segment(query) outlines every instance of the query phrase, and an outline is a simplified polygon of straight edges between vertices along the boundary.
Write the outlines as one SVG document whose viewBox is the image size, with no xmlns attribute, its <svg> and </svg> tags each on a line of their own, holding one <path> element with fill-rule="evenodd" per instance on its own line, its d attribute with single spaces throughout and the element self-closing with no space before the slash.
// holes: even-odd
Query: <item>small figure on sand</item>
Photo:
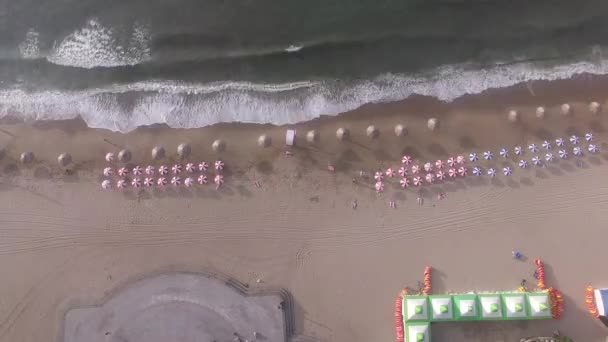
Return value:
<svg viewBox="0 0 608 342">
<path fill-rule="evenodd" d="M 521 252 L 517 251 L 512 251 L 512 257 L 517 260 L 520 260 L 522 257 L 523 256 Z"/>
</svg>

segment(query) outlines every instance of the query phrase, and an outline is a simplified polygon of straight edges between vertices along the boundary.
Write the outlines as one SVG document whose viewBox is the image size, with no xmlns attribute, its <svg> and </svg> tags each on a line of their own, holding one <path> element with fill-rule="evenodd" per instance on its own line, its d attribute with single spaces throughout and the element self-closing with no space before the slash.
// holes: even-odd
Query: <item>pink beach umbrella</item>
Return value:
<svg viewBox="0 0 608 342">
<path fill-rule="evenodd" d="M 126 188 L 127 184 L 126 180 L 121 179 L 117 181 L 116 186 L 117 188 L 122 189 Z"/>
<path fill-rule="evenodd" d="M 133 187 L 138 188 L 140 188 L 142 184 L 140 178 L 133 178 L 131 183 Z"/>
<path fill-rule="evenodd" d="M 392 168 L 388 168 L 385 172 L 386 176 L 389 178 L 393 178 L 395 176 L 395 172 Z"/>
<path fill-rule="evenodd" d="M 196 171 L 196 168 L 194 164 L 192 163 L 187 163 L 185 166 L 185 168 L 186 172 L 191 173 L 192 173 Z"/>
<path fill-rule="evenodd" d="M 110 152 L 105 155 L 105 160 L 110 163 L 114 161 L 115 157 L 114 153 L 113 153 Z"/>
<path fill-rule="evenodd" d="M 193 178 L 189 177 L 187 177 L 184 181 L 184 185 L 187 187 L 191 187 L 194 183 L 194 182 Z"/>
<path fill-rule="evenodd" d="M 163 175 L 167 175 L 169 172 L 169 168 L 167 166 L 163 165 L 161 165 L 160 167 L 159 165 L 158 172 L 159 174 L 165 176 Z"/>
<path fill-rule="evenodd" d="M 436 178 L 441 181 L 443 181 L 446 177 L 445 172 L 441 170 L 440 170 L 436 172 Z"/>
<path fill-rule="evenodd" d="M 134 176 L 138 176 L 142 174 L 143 170 L 140 166 L 135 166 L 132 170 Z"/>
<path fill-rule="evenodd" d="M 101 186 L 103 190 L 107 190 L 111 189 L 111 184 L 110 180 L 104 180 L 101 182 Z"/>
<path fill-rule="evenodd" d="M 124 167 L 123 167 L 118 170 L 118 175 L 121 177 L 126 177 L 128 174 L 128 169 Z"/>
<path fill-rule="evenodd" d="M 458 155 L 456 158 L 456 163 L 462 165 L 465 161 L 465 157 L 461 155 Z"/>
<path fill-rule="evenodd" d="M 151 176 L 154 175 L 155 171 L 155 167 L 150 165 L 145 168 L 145 172 L 146 174 Z"/>
<path fill-rule="evenodd" d="M 405 177 L 404 177 L 400 180 L 400 184 L 402 188 L 404 188 L 409 187 L 410 183 L 409 179 Z"/>
<path fill-rule="evenodd" d="M 465 177 L 467 174 L 467 168 L 463 166 L 462 166 L 458 169 L 458 173 L 461 177 Z"/>
<path fill-rule="evenodd" d="M 200 163 L 199 163 L 198 167 L 200 172 L 206 172 L 208 170 L 209 166 L 209 164 L 207 162 L 203 161 Z"/>
<path fill-rule="evenodd" d="M 221 172 L 224 168 L 224 162 L 220 160 L 216 160 L 214 164 L 215 168 L 216 171 Z"/>
<path fill-rule="evenodd" d="M 406 155 L 405 154 L 402 158 L 402 164 L 403 164 L 407 166 L 411 164 L 412 160 L 412 158 L 410 156 Z"/>
<path fill-rule="evenodd" d="M 413 178 L 412 182 L 414 186 L 421 186 L 422 184 L 422 178 L 419 176 L 417 176 Z"/>
<path fill-rule="evenodd" d="M 380 193 L 384 191 L 384 183 L 380 181 L 379 181 L 375 183 L 375 189 L 377 193 Z"/>
<path fill-rule="evenodd" d="M 198 178 L 198 182 L 200 185 L 204 185 L 208 183 L 208 179 L 206 175 L 200 175 Z"/>
<path fill-rule="evenodd" d="M 106 167 L 105 169 L 104 167 L 103 174 L 104 176 L 108 177 L 112 176 L 113 172 L 113 169 L 110 167 Z"/>
<path fill-rule="evenodd" d="M 426 163 L 425 163 L 423 167 L 426 172 L 431 172 L 433 170 L 433 166 L 432 163 L 428 162 Z"/>
<path fill-rule="evenodd" d="M 420 171 L 420 166 L 416 164 L 411 167 L 412 174 L 418 174 Z"/>
<path fill-rule="evenodd" d="M 182 168 L 181 164 L 175 164 L 172 168 L 173 175 L 174 174 L 180 174 L 182 170 Z"/>
<path fill-rule="evenodd" d="M 181 185 L 181 178 L 178 176 L 174 176 L 173 178 L 172 176 L 171 183 L 172 185 L 177 186 Z"/>
<path fill-rule="evenodd" d="M 384 175 L 381 171 L 377 171 L 374 176 L 374 179 L 377 181 L 382 181 L 384 177 Z"/>
<path fill-rule="evenodd" d="M 454 167 L 454 166 L 456 163 L 455 159 L 453 157 L 449 157 L 451 158 L 448 158 L 447 163 L 449 167 Z"/>
<path fill-rule="evenodd" d="M 399 168 L 398 172 L 401 177 L 403 177 L 407 176 L 408 173 L 407 168 L 402 166 L 402 167 Z"/>
<path fill-rule="evenodd" d="M 167 185 L 167 179 L 165 177 L 161 177 L 157 179 L 157 185 L 161 187 L 163 187 Z"/>
<path fill-rule="evenodd" d="M 145 178 L 143 183 L 145 187 L 150 187 L 154 185 L 154 179 L 149 177 Z"/>
<path fill-rule="evenodd" d="M 451 178 L 455 178 L 457 174 L 457 170 L 455 168 L 452 168 L 448 169 L 448 176 Z"/>
<path fill-rule="evenodd" d="M 217 174 L 214 178 L 214 183 L 216 184 L 216 188 L 217 188 L 221 187 L 224 183 L 224 176 L 220 174 Z"/>
<path fill-rule="evenodd" d="M 438 171 L 439 170 L 443 169 L 444 165 L 444 164 L 443 160 L 437 160 L 435 163 L 435 167 Z"/>
<path fill-rule="evenodd" d="M 432 173 L 428 173 L 427 175 L 426 173 L 425 179 L 427 183 L 432 184 L 434 181 L 435 175 Z"/>
</svg>

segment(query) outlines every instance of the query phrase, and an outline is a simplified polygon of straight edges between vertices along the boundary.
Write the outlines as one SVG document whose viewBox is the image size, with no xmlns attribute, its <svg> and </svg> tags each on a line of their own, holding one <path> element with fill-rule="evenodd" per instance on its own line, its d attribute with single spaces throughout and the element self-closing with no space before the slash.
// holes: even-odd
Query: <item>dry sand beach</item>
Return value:
<svg viewBox="0 0 608 342">
<path fill-rule="evenodd" d="M 87 128 L 80 120 L 21 123 L 5 121 L 0 128 L 0 142 L 7 151 L 0 163 L 0 270 L 4 276 L 0 286 L 0 341 L 18 342 L 62 341 L 64 312 L 73 306 L 98 304 L 112 292 L 138 278 L 168 272 L 221 273 L 248 285 L 251 290 L 285 289 L 292 295 L 294 332 L 297 342 L 394 341 L 393 305 L 396 294 L 405 286 L 416 287 L 426 264 L 434 267 L 433 293 L 516 289 L 522 278 L 534 282 L 532 259 L 540 256 L 546 263 L 548 281 L 565 294 L 565 313 L 560 321 L 502 322 L 464 325 L 447 323 L 433 328 L 434 341 L 517 341 L 524 336 L 549 335 L 556 328 L 578 341 L 605 341 L 608 331 L 585 311 L 584 296 L 586 283 L 608 285 L 603 268 L 608 200 L 608 138 L 606 113 L 592 114 L 587 108 L 591 100 L 607 106 L 608 78 L 583 75 L 567 81 L 533 83 L 466 96 L 448 104 L 420 96 L 396 103 L 368 105 L 350 113 L 289 126 L 298 130 L 298 140 L 292 156 L 285 155 L 284 127 L 238 124 L 221 124 L 199 129 L 141 128 L 127 134 Z M 516 158 L 478 163 L 484 167 L 512 165 L 513 176 L 466 178 L 423 187 L 420 196 L 415 189 L 400 189 L 397 178 L 388 182 L 385 193 L 375 193 L 372 180 L 359 178 L 359 170 L 372 171 L 398 166 L 404 152 L 420 160 L 445 159 L 450 156 L 536 142 L 593 131 L 601 153 L 555 162 L 543 168 L 518 169 Z M 176 146 L 184 141 L 192 145 L 191 161 L 222 159 L 226 164 L 226 183 L 217 191 L 213 186 L 160 190 L 100 190 L 105 153 L 127 148 L 133 152 L 132 164 L 170 164 L 177 159 Z M 75 163 L 68 174 L 57 165 L 57 155 L 69 151 Z M 158 144 L 167 148 L 167 158 L 160 162 L 151 161 L 150 150 Z M 305 143 L 304 132 L 316 128 L 322 137 L 315 146 Z M 338 127 L 349 128 L 352 140 L 340 143 L 334 135 Z M 257 147 L 256 138 L 267 133 L 274 143 L 268 149 Z M 31 150 L 36 157 L 31 165 L 20 165 L 19 154 Z M 227 149 L 219 155 L 210 149 L 215 138 L 225 140 Z M 441 129 L 430 133 L 426 127 L 428 117 L 438 117 Z M 399 123 L 407 125 L 409 135 L 396 138 L 392 128 Z M 370 123 L 379 128 L 380 136 L 372 141 L 364 133 Z M 519 111 L 519 122 L 509 123 L 506 114 L 512 109 Z M 526 255 L 523 261 L 514 261 L 510 256 L 514 248 Z M 559 112 L 562 103 L 569 103 L 573 112 L 566 117 Z M 535 118 L 536 106 L 546 107 L 545 119 Z M 396 208 L 389 208 L 388 200 L 396 201 Z M 418 195 L 425 201 L 418 206 Z"/>
</svg>

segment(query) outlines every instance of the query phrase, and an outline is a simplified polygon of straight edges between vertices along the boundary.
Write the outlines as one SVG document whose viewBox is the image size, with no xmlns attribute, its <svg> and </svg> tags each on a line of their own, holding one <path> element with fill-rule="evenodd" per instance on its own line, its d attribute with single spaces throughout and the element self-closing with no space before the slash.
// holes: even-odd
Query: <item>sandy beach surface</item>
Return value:
<svg viewBox="0 0 608 342">
<path fill-rule="evenodd" d="M 296 341 L 394 341 L 393 305 L 397 293 L 405 286 L 416 287 L 426 265 L 434 267 L 433 292 L 515 290 L 524 277 L 532 285 L 533 258 L 542 258 L 547 267 L 547 283 L 565 293 L 565 311 L 562 320 L 434 325 L 432 341 L 517 341 L 524 336 L 549 335 L 556 328 L 578 341 L 605 341 L 608 330 L 586 312 L 584 301 L 585 285 L 608 286 L 608 278 L 603 270 L 608 203 L 608 118 L 606 113 L 592 115 L 587 108 L 591 100 L 607 105 L 608 79 L 582 75 L 569 81 L 533 83 L 466 97 L 447 105 L 428 98 L 414 98 L 398 103 L 369 105 L 348 114 L 295 125 L 299 136 L 292 156 L 285 155 L 284 127 L 238 124 L 223 124 L 189 131 L 152 126 L 124 134 L 86 128 L 81 121 L 20 123 L 5 121 L 0 127 L 0 143 L 6 147 L 6 155 L 0 162 L 0 273 L 0 341 L 40 342 L 60 339 L 65 311 L 73 305 L 97 303 L 115 288 L 143 276 L 171 271 L 216 272 L 229 275 L 254 288 L 287 289 L 293 296 Z M 404 152 L 422 161 L 507 147 L 588 132 L 593 132 L 601 153 L 557 162 L 542 168 L 518 169 L 516 158 L 479 163 L 482 167 L 511 165 L 515 171 L 511 177 L 469 177 L 425 187 L 420 191 L 399 188 L 398 178 L 388 181 L 385 193 L 375 194 L 372 180 L 359 177 L 359 170 L 372 171 L 398 166 Z M 226 185 L 217 191 L 213 186 L 160 190 L 100 190 L 105 153 L 127 148 L 133 152 L 133 164 L 171 164 L 178 159 L 174 149 L 182 141 L 192 145 L 192 161 L 223 159 L 226 164 Z M 55 160 L 61 152 L 69 152 L 75 161 L 70 173 L 63 172 Z M 157 144 L 166 147 L 169 157 L 159 162 L 150 161 L 150 149 Z M 318 129 L 322 139 L 314 147 L 306 144 L 303 134 L 310 129 Z M 350 129 L 352 141 L 338 142 L 334 135 L 338 126 Z M 272 136 L 273 146 L 263 150 L 256 145 L 256 138 L 263 133 Z M 226 151 L 217 156 L 210 148 L 215 138 L 228 142 Z M 19 163 L 20 152 L 34 151 L 35 163 L 25 166 Z M 425 127 L 428 117 L 438 117 L 441 129 L 431 134 Z M 391 131 L 398 122 L 408 126 L 408 136 L 397 138 Z M 380 129 L 380 138 L 371 141 L 364 132 L 371 123 Z M 521 120 L 514 125 L 505 118 L 510 109 L 518 110 Z M 568 101 L 574 111 L 567 117 L 559 113 L 560 105 Z M 545 120 L 534 117 L 537 105 L 547 108 Z M 515 261 L 510 257 L 513 249 L 523 252 L 525 261 Z M 389 208 L 388 200 L 396 201 L 396 208 Z"/>
</svg>

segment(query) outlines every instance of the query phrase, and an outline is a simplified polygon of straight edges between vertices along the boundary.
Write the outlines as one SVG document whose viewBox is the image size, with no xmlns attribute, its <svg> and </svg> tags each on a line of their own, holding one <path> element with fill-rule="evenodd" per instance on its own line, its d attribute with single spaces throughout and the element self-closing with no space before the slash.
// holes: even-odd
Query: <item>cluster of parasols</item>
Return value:
<svg viewBox="0 0 608 342">
<path fill-rule="evenodd" d="M 135 166 L 131 169 L 125 167 L 115 168 L 111 166 L 103 168 L 103 176 L 109 178 L 118 176 L 115 182 L 115 187 L 119 189 L 127 188 L 129 185 L 134 188 L 147 187 L 151 187 L 155 186 L 161 188 L 166 186 L 169 182 L 176 187 L 183 185 L 187 187 L 191 187 L 197 183 L 201 185 L 207 185 L 209 180 L 207 172 L 210 168 L 209 163 L 202 161 L 197 165 L 193 163 L 189 162 L 183 166 L 179 163 L 169 167 L 165 165 L 161 165 L 156 168 L 151 165 L 145 167 Z M 218 190 L 224 183 L 224 178 L 223 171 L 225 166 L 224 162 L 220 160 L 216 160 L 213 164 L 214 173 L 213 180 Z M 102 189 L 107 190 L 112 188 L 114 183 L 109 179 L 104 179 L 101 183 Z M 105 157 L 106 162 L 113 163 L 115 158 L 114 153 L 107 153 Z M 182 180 L 182 174 L 183 170 L 186 175 Z M 196 173 L 199 173 L 197 178 Z"/>
<path fill-rule="evenodd" d="M 389 168 L 384 171 L 378 171 L 374 173 L 375 188 L 378 193 L 383 192 L 385 188 L 385 178 L 401 177 L 400 182 L 401 187 L 418 186 L 425 184 L 430 184 L 450 178 L 465 177 L 469 171 L 465 164 L 467 158 L 463 155 L 451 157 L 446 160 L 437 160 L 433 162 L 427 162 L 421 165 L 414 162 L 411 156 L 405 155 L 402 159 L 402 166 L 397 169 Z M 534 155 L 529 161 L 523 158 L 518 161 L 519 168 L 527 168 L 531 165 L 541 167 L 554 161 L 556 157 L 553 152 L 554 143 L 557 148 L 557 157 L 561 159 L 569 159 L 570 149 L 566 147 L 566 140 L 559 138 L 553 142 L 548 140 L 543 141 L 540 147 L 533 142 L 526 147 Z M 514 170 L 507 165 L 500 170 L 491 167 L 484 170 L 478 166 L 474 166 L 470 172 L 475 176 L 481 176 L 485 174 L 490 177 L 495 177 L 501 171 L 504 176 L 510 176 Z M 574 134 L 568 139 L 571 145 L 571 154 L 578 157 L 583 156 L 584 150 L 580 143 L 581 139 Z M 586 149 L 590 153 L 594 154 L 599 152 L 599 147 L 593 143 L 593 133 L 586 133 L 584 138 L 587 143 Z M 515 146 L 512 153 L 519 158 L 525 154 L 525 147 Z M 503 148 L 497 154 L 504 159 L 509 158 L 511 154 L 511 150 Z M 481 154 L 482 158 L 488 161 L 494 159 L 494 152 L 486 151 Z M 469 162 L 475 162 L 479 161 L 478 153 L 473 152 L 468 155 Z M 540 155 L 541 147 L 545 152 L 544 156 Z M 412 177 L 408 177 L 411 173 Z"/>
</svg>

